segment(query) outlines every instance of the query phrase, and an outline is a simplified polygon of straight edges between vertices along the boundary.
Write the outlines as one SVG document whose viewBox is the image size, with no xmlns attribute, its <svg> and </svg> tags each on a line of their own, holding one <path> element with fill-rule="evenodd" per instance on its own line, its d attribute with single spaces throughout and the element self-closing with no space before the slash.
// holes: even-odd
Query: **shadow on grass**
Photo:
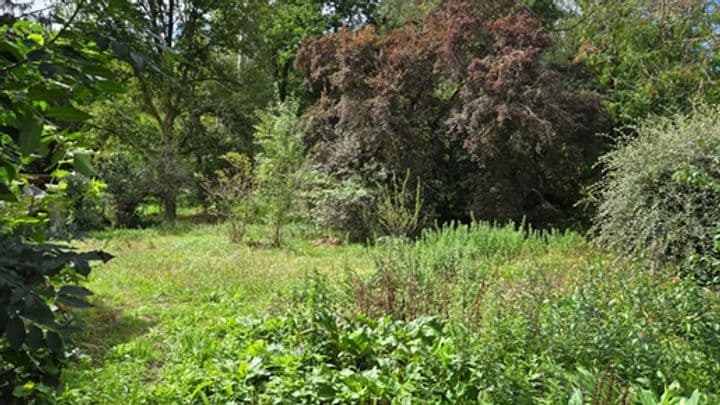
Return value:
<svg viewBox="0 0 720 405">
<path fill-rule="evenodd" d="M 83 311 L 79 316 L 85 325 L 84 329 L 75 339 L 76 343 L 80 346 L 82 350 L 92 358 L 94 363 L 99 364 L 103 363 L 106 353 L 116 345 L 128 342 L 134 338 L 146 334 L 151 327 L 157 324 L 156 319 L 126 315 L 122 308 L 109 305 L 104 302 L 96 300 L 93 307 Z"/>
</svg>

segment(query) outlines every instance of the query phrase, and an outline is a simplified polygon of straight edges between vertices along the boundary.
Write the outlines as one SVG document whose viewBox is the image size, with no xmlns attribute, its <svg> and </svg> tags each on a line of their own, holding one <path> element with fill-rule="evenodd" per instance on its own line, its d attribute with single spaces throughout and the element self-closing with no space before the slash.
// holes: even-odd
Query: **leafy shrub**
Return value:
<svg viewBox="0 0 720 405">
<path fill-rule="evenodd" d="M 637 379 L 642 379 L 643 387 L 657 393 L 676 380 L 689 396 L 694 388 L 715 394 L 714 377 L 720 370 L 720 317 L 718 296 L 669 274 L 657 275 L 631 264 L 626 267 L 610 266 L 599 257 L 590 263 L 559 268 L 554 255 L 559 251 L 571 257 L 575 249 L 587 250 L 592 248 L 573 234 L 526 233 L 511 226 L 496 228 L 479 223 L 466 227 L 448 227 L 435 232 L 427 232 L 415 243 L 399 241 L 381 248 L 375 256 L 376 271 L 366 280 L 356 275 L 349 279 L 349 289 L 355 304 L 342 305 L 373 316 L 390 315 L 395 319 L 412 320 L 419 316 L 438 316 L 459 328 L 461 335 L 482 347 L 482 361 L 473 367 L 487 380 L 478 384 L 492 390 L 496 402 L 501 392 L 522 402 L 543 397 L 554 403 L 567 401 L 572 387 L 582 387 L 577 367 L 591 370 L 595 382 L 591 390 L 585 385 L 585 394 L 597 398 L 597 403 L 612 402 L 627 394 Z"/>
<path fill-rule="evenodd" d="M 355 242 L 365 242 L 371 237 L 375 226 L 375 219 L 371 214 L 375 207 L 378 193 L 374 188 L 367 186 L 359 176 L 351 176 L 345 179 L 337 179 L 320 171 L 314 171 L 309 182 L 311 189 L 307 195 L 308 209 L 311 220 L 318 224 L 321 228 L 342 234 L 349 240 Z"/>
<path fill-rule="evenodd" d="M 296 113 L 299 106 L 298 102 L 290 100 L 276 106 L 269 111 L 263 111 L 259 113 L 260 122 L 256 127 L 256 138 L 260 151 L 256 158 L 255 182 L 257 186 L 258 200 L 263 207 L 266 219 L 273 229 L 272 242 L 276 247 L 281 244 L 282 230 L 289 218 L 289 214 L 296 208 L 298 200 L 298 194 L 302 181 L 301 167 L 304 160 L 304 147 Z"/>
<path fill-rule="evenodd" d="M 415 243 L 394 239 L 373 254 L 373 258 L 376 270 L 368 280 L 354 279 L 351 283 L 359 306 L 364 312 L 377 315 L 388 314 L 400 319 L 410 319 L 422 315 L 460 315 L 465 318 L 473 305 L 482 295 L 495 266 L 522 255 L 541 254 L 550 247 L 577 241 L 578 237 L 570 234 L 526 232 L 511 223 L 503 227 L 495 227 L 486 223 L 474 222 L 469 225 L 446 225 L 437 230 L 426 230 Z"/>
<path fill-rule="evenodd" d="M 140 222 L 136 211 L 139 206 L 151 193 L 150 183 L 152 175 L 151 171 L 138 156 L 132 153 L 120 151 L 115 153 L 100 156 L 97 162 L 97 168 L 101 178 L 107 185 L 107 189 L 112 207 L 112 215 L 111 222 L 113 227 L 132 227 Z"/>
<path fill-rule="evenodd" d="M 78 173 L 72 173 L 62 179 L 66 186 L 64 191 L 68 215 L 67 221 L 75 228 L 82 230 L 102 229 L 107 223 L 106 212 L 107 198 L 103 192 L 106 186 L 101 182 Z"/>
<path fill-rule="evenodd" d="M 535 303 L 518 296 L 502 311 L 502 301 L 488 313 L 486 325 L 499 328 L 470 331 L 462 324 L 431 316 L 420 317 L 406 321 L 347 313 L 338 309 L 336 298 L 322 287 L 330 284 L 327 278 L 312 281 L 316 295 L 304 297 L 310 305 L 294 307 L 291 314 L 264 318 L 240 318 L 223 320 L 221 327 L 205 330 L 200 348 L 193 346 L 193 356 L 181 356 L 164 366 L 176 379 L 173 384 L 159 384 L 147 397 L 150 402 L 232 402 L 353 403 L 394 402 L 505 403 L 509 397 L 516 403 L 562 403 L 579 399 L 596 403 L 621 403 L 625 399 L 639 399 L 660 395 L 664 390 L 663 379 L 678 379 L 672 394 L 675 398 L 692 395 L 695 388 L 708 393 L 708 404 L 717 397 L 714 375 L 717 371 L 717 355 L 705 341 L 694 342 L 690 334 L 679 332 L 683 327 L 662 331 L 674 321 L 660 321 L 647 338 L 636 344 L 617 328 L 603 334 L 607 313 L 598 318 L 584 314 L 582 323 L 572 324 L 579 318 L 569 318 L 563 329 L 570 337 L 574 332 L 596 338 L 579 342 L 571 340 L 568 354 L 559 350 L 566 345 L 561 336 L 547 332 L 543 324 L 553 325 L 553 304 L 561 301 L 556 298 L 535 308 Z M 704 322 L 718 319 L 709 309 L 697 314 L 680 310 L 688 319 L 698 314 L 703 320 L 694 332 L 713 332 Z M 631 309 L 629 322 L 640 319 L 642 309 L 631 310 L 634 300 L 611 315 L 618 318 Z M 612 350 L 623 339 L 621 347 L 658 357 L 656 362 L 653 358 Z M 656 347 L 649 344 L 651 338 L 664 337 Z M 676 285 L 663 298 L 672 300 Z M 539 315 L 541 328 L 536 329 L 533 319 Z M 647 373 L 642 369 L 656 367 L 658 372 Z M 582 354 L 583 347 L 591 348 L 591 353 Z M 615 375 L 612 366 L 624 371 Z M 647 319 L 655 319 L 656 312 L 651 312 Z M 603 357 L 591 357 L 605 350 Z M 601 339 L 613 336 L 607 344 Z M 529 312 L 514 312 L 521 308 Z"/>
<path fill-rule="evenodd" d="M 601 160 L 607 170 L 602 185 L 601 200 L 595 228 L 600 244 L 619 250 L 621 253 L 641 255 L 655 264 L 679 263 L 691 256 L 717 257 L 714 238 L 719 232 L 720 214 L 720 108 L 701 107 L 692 114 L 650 118 L 637 127 L 637 138 L 627 140 Z M 709 280 L 718 275 L 710 268 L 703 278 Z"/>
<path fill-rule="evenodd" d="M 70 308 L 90 306 L 84 298 L 92 293 L 86 289 L 73 284 L 90 272 L 89 261 L 94 260 L 108 261 L 112 256 L 102 252 L 76 253 L 63 246 L 44 244 L 27 244 L 13 237 L 0 236 L 3 252 L 0 258 L 0 333 L 4 334 L 0 342 L 0 396 L 0 400 L 8 401 L 13 397 L 25 398 L 34 397 L 50 398 L 53 390 L 59 383 L 61 364 L 65 355 L 63 341 L 76 329 Z M 58 287 L 58 283 L 73 283 Z"/>
<path fill-rule="evenodd" d="M 212 204 L 209 211 L 221 218 L 228 220 L 230 226 L 229 237 L 232 242 L 241 242 L 245 234 L 245 228 L 253 213 L 252 193 L 253 189 L 252 176 L 252 165 L 247 156 L 235 152 L 231 152 L 222 156 L 229 168 L 216 170 L 214 179 L 209 179 L 201 176 L 200 181 Z"/>
<path fill-rule="evenodd" d="M 77 253 L 67 247 L 42 243 L 49 230 L 47 211 L 51 216 L 56 213 L 51 205 L 63 203 L 57 180 L 65 164 L 84 174 L 92 173 L 89 157 L 74 132 L 87 118 L 87 114 L 75 107 L 89 104 L 95 100 L 101 83 L 112 88 L 107 57 L 97 45 L 102 35 L 92 35 L 71 25 L 77 13 L 66 19 L 52 20 L 45 26 L 30 20 L 27 14 L 4 13 L 0 27 L 0 67 L 0 96 L 3 106 L 0 110 L 0 236 L 0 361 L 0 403 L 47 403 L 52 401 L 53 391 L 60 387 L 59 378 L 64 357 L 64 338 L 74 330 L 69 308 L 88 305 L 84 299 L 89 291 L 74 284 L 80 277 L 89 274 L 91 260 L 108 260 L 111 256 L 100 252 Z M 57 22 L 63 24 L 61 30 L 50 29 Z M 4 7 L 14 6 L 12 2 L 5 2 Z"/>
</svg>

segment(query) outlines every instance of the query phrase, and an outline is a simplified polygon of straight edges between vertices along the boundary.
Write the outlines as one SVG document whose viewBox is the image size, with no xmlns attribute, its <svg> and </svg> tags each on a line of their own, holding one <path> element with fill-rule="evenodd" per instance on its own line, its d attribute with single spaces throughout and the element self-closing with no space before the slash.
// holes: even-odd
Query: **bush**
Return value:
<svg viewBox="0 0 720 405">
<path fill-rule="evenodd" d="M 624 254 L 640 255 L 655 264 L 680 263 L 690 256 L 709 256 L 717 258 L 714 237 L 720 229 L 720 108 L 701 107 L 691 114 L 649 119 L 636 128 L 638 137 L 626 141 L 602 159 L 606 172 L 602 185 L 601 200 L 595 226 L 598 242 L 604 246 L 614 248 Z M 710 268 L 703 278 L 712 279 L 718 273 Z"/>
<path fill-rule="evenodd" d="M 634 264 L 618 267 L 611 265 L 600 255 L 591 256 L 587 263 L 572 258 L 580 251 L 593 251 L 578 235 L 524 232 L 511 225 L 501 228 L 475 223 L 470 226 L 447 227 L 435 232 L 425 232 L 418 242 L 397 241 L 379 249 L 375 256 L 375 272 L 367 279 L 352 274 L 347 283 L 354 304 L 346 303 L 339 307 L 374 316 L 390 315 L 395 319 L 410 321 L 419 317 L 436 316 L 453 327 L 445 331 L 474 355 L 473 374 L 483 376 L 471 385 L 493 403 L 511 397 L 518 402 L 527 404 L 543 397 L 550 403 L 566 402 L 574 391 L 586 399 L 594 398 L 595 403 L 611 403 L 644 390 L 658 394 L 675 381 L 683 388 L 674 393 L 690 396 L 694 389 L 717 394 L 714 377 L 720 373 L 720 316 L 718 295 L 669 274 L 654 274 Z"/>
<path fill-rule="evenodd" d="M 393 173 L 392 182 L 392 187 L 387 186 L 382 190 L 377 207 L 376 213 L 380 228 L 384 235 L 389 235 L 397 237 L 416 237 L 422 228 L 423 220 L 421 213 L 423 206 L 423 202 L 421 194 L 421 182 L 418 177 L 415 192 L 408 190 L 408 182 L 410 179 L 410 172 L 408 171 L 403 181 L 399 183 L 396 176 Z"/>
<path fill-rule="evenodd" d="M 111 154 L 100 156 L 97 162 L 97 168 L 101 178 L 106 184 L 112 207 L 112 215 L 111 222 L 113 227 L 131 227 L 139 224 L 139 218 L 136 211 L 140 204 L 151 195 L 152 174 L 150 169 L 142 161 L 139 156 L 129 152 L 117 152 Z"/>
<path fill-rule="evenodd" d="M 89 261 L 94 260 L 108 261 L 112 256 L 102 252 L 76 253 L 65 246 L 44 244 L 31 244 L 10 236 L 0 234 L 0 239 L 3 249 L 0 260 L 0 350 L 0 403 L 11 403 L 13 397 L 24 401 L 30 398 L 42 398 L 48 400 L 60 383 L 60 373 L 65 356 L 65 342 L 70 334 L 78 330 L 77 325 L 72 315 L 72 308 L 89 306 L 85 299 L 91 292 L 75 284 L 90 272 Z"/>
<path fill-rule="evenodd" d="M 545 290 L 532 296 L 519 291 L 496 290 L 491 299 L 507 299 L 488 302 L 482 327 L 470 331 L 467 324 L 432 315 L 405 320 L 353 314 L 349 305 L 340 305 L 328 279 L 317 275 L 310 279 L 292 313 L 268 318 L 230 318 L 210 331 L 202 350 L 203 361 L 187 355 L 174 359 L 171 370 L 176 383 L 157 385 L 148 400 L 152 402 L 219 402 L 366 403 L 504 403 L 509 399 L 519 404 L 544 403 L 625 403 L 654 398 L 666 391 L 665 397 L 699 396 L 694 389 L 707 393 L 706 404 L 718 400 L 715 378 L 718 372 L 717 332 L 718 311 L 706 306 L 694 285 L 665 279 L 661 282 L 648 274 L 626 278 L 622 272 L 614 273 L 605 285 L 606 268 L 587 269 L 592 275 L 579 281 L 576 292 L 558 294 Z M 629 291 L 617 288 L 640 284 Z M 604 286 L 594 294 L 597 280 Z M 217 355 L 208 356 L 206 350 L 215 350 Z M 566 314 L 579 309 L 577 317 Z"/>
<path fill-rule="evenodd" d="M 372 235 L 375 225 L 375 220 L 371 214 L 375 208 L 378 192 L 373 188 L 369 187 L 357 176 L 351 176 L 343 180 L 339 180 L 320 171 L 312 172 L 312 178 L 309 182 L 311 189 L 307 196 L 308 208 L 310 219 L 322 229 L 338 233 L 350 241 L 355 242 L 366 242 Z"/>
<path fill-rule="evenodd" d="M 252 193 L 253 189 L 252 176 L 252 165 L 247 156 L 234 152 L 230 152 L 221 157 L 229 167 L 225 169 L 216 170 L 214 179 L 210 179 L 200 176 L 200 182 L 211 202 L 209 212 L 229 221 L 230 229 L 229 236 L 231 241 L 237 243 L 241 242 L 245 234 L 246 225 L 252 216 L 253 210 Z"/>
<path fill-rule="evenodd" d="M 108 221 L 105 215 L 108 202 L 106 194 L 104 195 L 105 184 L 94 179 L 89 178 L 79 173 L 71 173 L 62 180 L 66 184 L 65 195 L 68 216 L 67 221 L 71 226 L 80 230 L 91 230 L 102 229 L 107 225 Z"/>
<path fill-rule="evenodd" d="M 387 314 L 399 319 L 411 319 L 418 316 L 435 315 L 468 319 L 474 317 L 472 313 L 481 302 L 488 284 L 499 265 L 524 256 L 541 255 L 552 246 L 585 245 L 581 238 L 573 234 L 526 232 L 511 223 L 503 227 L 495 227 L 486 223 L 473 222 L 469 225 L 447 225 L 437 230 L 426 230 L 415 243 L 404 240 L 391 240 L 372 255 L 376 270 L 368 280 L 354 278 L 350 280 L 350 287 L 362 312 L 377 315 Z"/>
</svg>

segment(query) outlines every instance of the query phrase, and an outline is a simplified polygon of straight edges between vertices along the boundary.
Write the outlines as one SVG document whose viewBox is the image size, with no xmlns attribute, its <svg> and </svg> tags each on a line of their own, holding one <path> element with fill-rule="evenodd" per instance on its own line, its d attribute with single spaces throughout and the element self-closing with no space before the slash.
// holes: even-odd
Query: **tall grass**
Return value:
<svg viewBox="0 0 720 405">
<path fill-rule="evenodd" d="M 410 319 L 420 315 L 433 314 L 466 316 L 468 311 L 481 296 L 489 279 L 501 271 L 512 271 L 510 263 L 527 258 L 537 258 L 552 252 L 557 253 L 576 249 L 589 248 L 581 236 L 568 232 L 541 232 L 511 223 L 498 227 L 482 222 L 473 222 L 469 225 L 453 224 L 445 225 L 436 230 L 425 230 L 419 239 L 413 242 L 402 239 L 391 239 L 372 255 L 376 271 L 367 281 L 351 276 L 350 283 L 361 311 L 373 314 L 389 314 L 401 319 Z"/>
</svg>

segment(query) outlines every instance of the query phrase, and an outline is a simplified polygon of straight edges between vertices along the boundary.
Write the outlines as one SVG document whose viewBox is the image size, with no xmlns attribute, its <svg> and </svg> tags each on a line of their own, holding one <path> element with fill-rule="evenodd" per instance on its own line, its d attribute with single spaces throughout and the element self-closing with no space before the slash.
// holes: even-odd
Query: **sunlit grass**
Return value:
<svg viewBox="0 0 720 405">
<path fill-rule="evenodd" d="M 148 393 L 148 386 L 160 386 L 179 377 L 167 367 L 173 357 L 195 356 L 199 359 L 219 355 L 216 350 L 220 340 L 213 331 L 224 331 L 226 323 L 244 315 L 262 315 L 273 302 L 282 302 L 293 285 L 301 280 L 305 274 L 316 271 L 331 274 L 339 274 L 348 269 L 361 273 L 369 271 L 370 263 L 367 248 L 359 245 L 333 247 L 329 246 L 314 246 L 302 229 L 290 228 L 286 246 L 278 250 L 260 245 L 230 244 L 224 225 L 190 224 L 181 222 L 174 227 L 128 230 L 104 231 L 76 244 L 84 249 L 102 249 L 116 256 L 111 262 L 94 268 L 87 285 L 95 294 L 92 300 L 96 307 L 81 313 L 87 329 L 77 339 L 79 346 L 77 361 L 68 365 L 64 375 L 67 391 L 64 397 L 69 401 L 95 403 L 139 399 Z M 249 233 L 250 241 L 262 241 L 265 230 L 261 227 L 252 227 Z"/>
</svg>

